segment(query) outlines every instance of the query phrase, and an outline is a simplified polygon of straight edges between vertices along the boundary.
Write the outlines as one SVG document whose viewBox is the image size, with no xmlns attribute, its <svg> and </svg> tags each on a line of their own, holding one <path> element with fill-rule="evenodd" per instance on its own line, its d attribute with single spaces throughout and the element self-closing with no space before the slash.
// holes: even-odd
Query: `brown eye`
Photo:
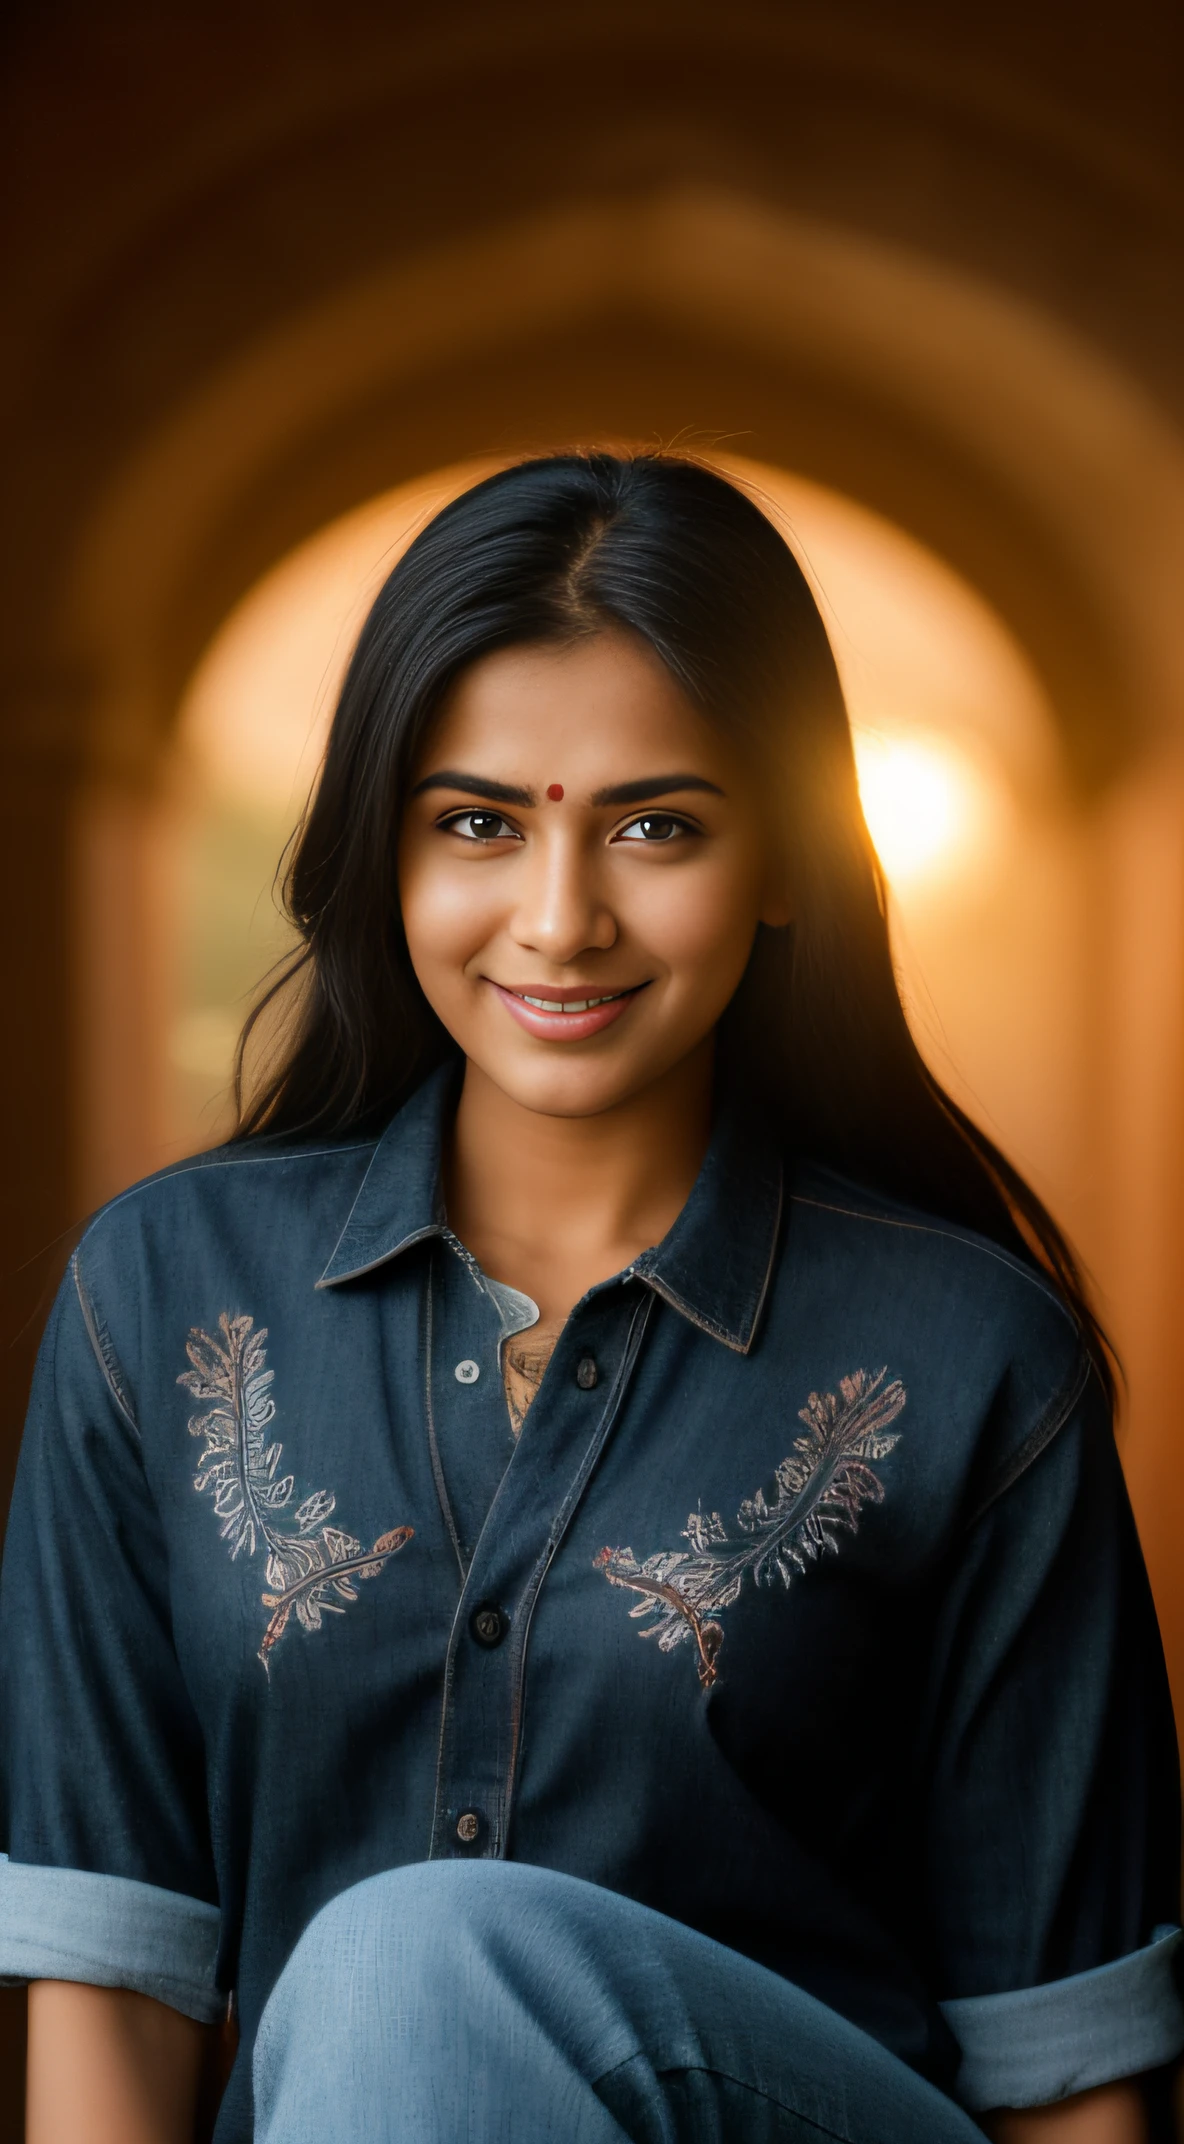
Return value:
<svg viewBox="0 0 1184 2144">
<path fill-rule="evenodd" d="M 684 821 L 669 814 L 647 814 L 631 823 L 616 838 L 620 840 L 640 841 L 650 843 L 666 843 L 689 831 Z"/>
<path fill-rule="evenodd" d="M 470 810 L 459 814 L 446 822 L 446 829 L 464 839 L 479 842 L 487 842 L 507 838 L 518 839 L 516 830 L 499 813 L 480 810 Z"/>
</svg>

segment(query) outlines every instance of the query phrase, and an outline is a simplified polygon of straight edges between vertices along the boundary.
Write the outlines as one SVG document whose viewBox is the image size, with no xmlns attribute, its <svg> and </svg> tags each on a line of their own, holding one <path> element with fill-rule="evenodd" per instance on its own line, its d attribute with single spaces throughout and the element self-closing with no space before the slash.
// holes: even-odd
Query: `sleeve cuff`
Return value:
<svg viewBox="0 0 1184 2144">
<path fill-rule="evenodd" d="M 73 1869 L 20 1864 L 0 1854 L 0 1984 L 15 1984 L 36 1979 L 56 1979 L 140 1991 L 201 2022 L 215 2022 L 225 2014 L 226 1996 L 217 1989 L 215 1977 L 221 1913 L 213 1905 L 136 1880 Z"/>
<path fill-rule="evenodd" d="M 942 2002 L 940 2007 L 963 2052 L 955 2087 L 956 2098 L 972 2113 L 998 2107 L 1026 2108 L 1050 2104 L 1080 2091 L 1166 2065 L 1184 2049 L 1184 2010 L 1172 1970 L 1183 1935 L 1179 1927 L 1156 1928 L 1151 1944 L 1109 1964 L 1051 1983 L 1024 1990 Z"/>
</svg>

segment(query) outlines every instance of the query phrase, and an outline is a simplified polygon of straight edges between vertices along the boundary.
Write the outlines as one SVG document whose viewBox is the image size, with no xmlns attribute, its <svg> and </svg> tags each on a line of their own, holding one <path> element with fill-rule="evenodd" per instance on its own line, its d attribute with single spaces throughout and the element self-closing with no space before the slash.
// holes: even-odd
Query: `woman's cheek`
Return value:
<svg viewBox="0 0 1184 2144">
<path fill-rule="evenodd" d="M 421 962 L 439 970 L 453 971 L 458 982 L 465 965 L 487 940 L 497 907 L 490 888 L 482 884 L 482 871 L 471 867 L 456 869 L 441 868 L 410 874 L 403 892 L 404 927 L 415 966 L 419 972 Z"/>
<path fill-rule="evenodd" d="M 757 921 L 757 894 L 748 872 L 717 866 L 691 870 L 670 870 L 662 873 L 663 881 L 637 915 L 638 934 L 662 959 L 671 974 L 693 984 L 698 977 L 735 975 L 737 980 L 747 961 Z"/>
</svg>

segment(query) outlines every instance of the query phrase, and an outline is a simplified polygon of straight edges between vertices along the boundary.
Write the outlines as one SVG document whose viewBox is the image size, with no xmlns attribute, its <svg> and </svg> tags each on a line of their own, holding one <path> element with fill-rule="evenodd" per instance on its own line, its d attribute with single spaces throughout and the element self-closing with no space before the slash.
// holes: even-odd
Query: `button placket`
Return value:
<svg viewBox="0 0 1184 2144">
<path fill-rule="evenodd" d="M 433 1246 L 425 1294 L 423 1334 L 427 1431 L 438 1500 L 455 1553 L 462 1586 L 474 1542 L 498 1486 L 499 1468 L 507 1463 L 513 1446 L 497 1363 L 500 1318 L 496 1303 L 474 1277 L 468 1254 L 458 1255 L 446 1241 Z"/>
<path fill-rule="evenodd" d="M 579 1311 L 577 1331 L 560 1337 L 563 1354 L 533 1403 L 473 1554 L 453 1628 L 445 1674 L 431 1858 L 475 1852 L 497 1857 L 505 1854 L 517 1756 L 529 1625 L 538 1593 L 586 1487 L 627 1392 L 653 1300 L 648 1290 L 609 1294 Z M 463 1816 L 478 1813 L 488 1828 L 468 1841 L 456 1829 Z M 596 1364 L 596 1399 L 578 1380 L 578 1366 L 586 1359 Z M 506 1622 L 495 1637 L 495 1618 Z"/>
</svg>

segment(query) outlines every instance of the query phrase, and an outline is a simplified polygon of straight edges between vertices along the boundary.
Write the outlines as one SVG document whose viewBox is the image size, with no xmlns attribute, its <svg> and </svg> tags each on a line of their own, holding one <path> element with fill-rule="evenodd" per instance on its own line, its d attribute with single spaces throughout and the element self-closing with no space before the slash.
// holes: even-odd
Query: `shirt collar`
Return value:
<svg viewBox="0 0 1184 2144">
<path fill-rule="evenodd" d="M 428 1238 L 443 1234 L 446 1227 L 441 1168 L 444 1133 L 454 1101 L 456 1068 L 451 1062 L 437 1069 L 394 1117 L 382 1133 L 326 1267 L 316 1285 L 321 1289 L 362 1275 Z"/>
<path fill-rule="evenodd" d="M 771 1141 L 749 1123 L 741 1107 L 724 1103 L 704 1163 L 685 1206 L 664 1240 L 638 1258 L 631 1271 L 682 1315 L 732 1349 L 746 1354 L 755 1337 L 776 1254 L 782 1205 L 783 1163 Z M 445 1064 L 428 1079 L 390 1123 L 379 1140 L 318 1287 L 327 1288 L 374 1270 L 421 1242 L 446 1233 L 441 1166 L 443 1142 L 455 1095 L 455 1066 Z"/>
</svg>

